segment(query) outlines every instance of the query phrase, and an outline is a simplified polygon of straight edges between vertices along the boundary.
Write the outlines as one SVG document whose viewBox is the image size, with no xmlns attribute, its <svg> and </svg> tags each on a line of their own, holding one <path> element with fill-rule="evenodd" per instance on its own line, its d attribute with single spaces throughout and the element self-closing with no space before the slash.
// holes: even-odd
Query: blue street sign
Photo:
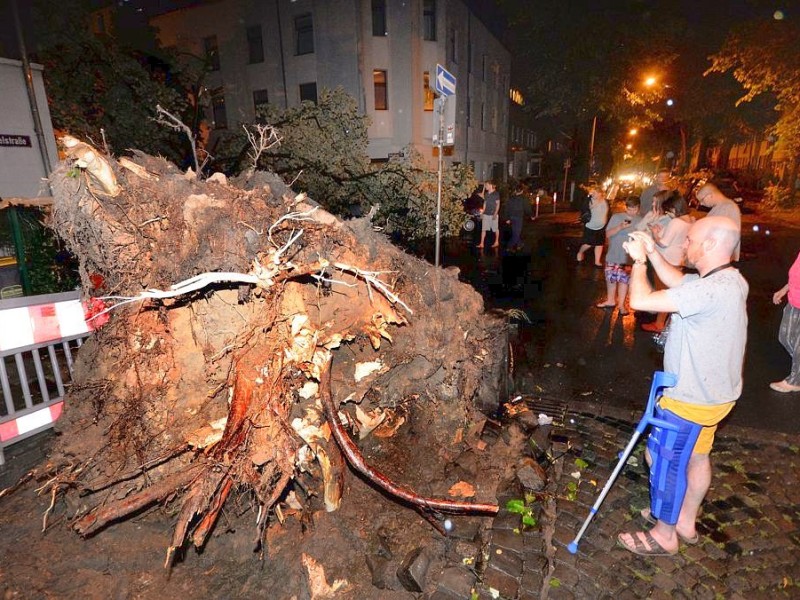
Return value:
<svg viewBox="0 0 800 600">
<path fill-rule="evenodd" d="M 435 83 L 435 88 L 438 93 L 445 97 L 453 95 L 456 93 L 456 77 L 441 66 L 442 65 L 437 64 Z"/>
</svg>

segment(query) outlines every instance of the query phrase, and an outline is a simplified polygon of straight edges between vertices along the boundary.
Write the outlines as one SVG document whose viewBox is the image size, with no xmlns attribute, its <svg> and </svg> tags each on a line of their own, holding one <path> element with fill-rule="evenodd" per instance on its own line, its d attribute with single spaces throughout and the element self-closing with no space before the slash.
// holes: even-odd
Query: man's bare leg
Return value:
<svg viewBox="0 0 800 600">
<path fill-rule="evenodd" d="M 699 510 L 711 483 L 711 466 L 708 454 L 692 454 L 687 467 L 687 489 L 676 526 L 668 525 L 659 520 L 655 526 L 650 530 L 650 534 L 663 549 L 669 552 L 677 551 L 679 545 L 678 530 L 682 538 L 691 539 L 696 535 L 696 521 Z M 643 532 L 637 532 L 630 534 L 624 534 L 620 535 L 620 541 L 633 548 L 633 536 L 637 536 L 646 545 Z"/>
</svg>

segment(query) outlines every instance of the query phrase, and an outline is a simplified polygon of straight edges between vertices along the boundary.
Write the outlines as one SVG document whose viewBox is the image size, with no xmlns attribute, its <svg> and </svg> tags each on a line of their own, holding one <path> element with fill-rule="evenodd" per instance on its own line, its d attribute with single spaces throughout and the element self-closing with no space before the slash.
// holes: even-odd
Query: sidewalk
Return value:
<svg viewBox="0 0 800 600">
<path fill-rule="evenodd" d="M 642 528 L 637 512 L 649 504 L 647 471 L 643 461 L 644 435 L 616 482 L 581 540 L 577 555 L 570 554 L 565 546 L 573 540 L 631 436 L 639 415 L 612 414 L 609 409 L 575 402 L 565 406 L 563 422 L 557 417 L 549 433 L 553 461 L 546 490 L 554 499 L 539 502 L 539 527 L 520 532 L 520 515 L 502 511 L 493 523 L 485 572 L 477 588 L 478 598 L 561 599 L 613 598 L 617 600 L 647 598 L 737 599 L 800 598 L 800 447 L 789 436 L 730 426 L 718 432 L 712 456 L 714 476 L 699 525 L 700 541 L 696 546 L 683 545 L 676 557 L 639 557 L 615 546 L 616 534 Z"/>
</svg>

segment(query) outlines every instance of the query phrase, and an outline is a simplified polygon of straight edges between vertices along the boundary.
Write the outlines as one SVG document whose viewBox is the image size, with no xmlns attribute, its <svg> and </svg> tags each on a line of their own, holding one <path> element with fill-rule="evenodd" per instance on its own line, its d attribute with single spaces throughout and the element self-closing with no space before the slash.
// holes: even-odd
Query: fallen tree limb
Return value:
<svg viewBox="0 0 800 600">
<path fill-rule="evenodd" d="M 348 462 L 353 468 L 371 481 L 390 494 L 412 505 L 429 517 L 431 512 L 441 512 L 453 514 L 479 514 L 496 515 L 499 509 L 497 504 L 482 504 L 461 502 L 436 498 L 427 498 L 419 495 L 410 489 L 395 483 L 378 471 L 368 465 L 357 447 L 344 430 L 339 419 L 337 410 L 333 403 L 330 387 L 330 378 L 331 362 L 327 369 L 323 370 L 320 383 L 320 394 L 325 415 L 331 427 L 332 433 Z"/>
</svg>

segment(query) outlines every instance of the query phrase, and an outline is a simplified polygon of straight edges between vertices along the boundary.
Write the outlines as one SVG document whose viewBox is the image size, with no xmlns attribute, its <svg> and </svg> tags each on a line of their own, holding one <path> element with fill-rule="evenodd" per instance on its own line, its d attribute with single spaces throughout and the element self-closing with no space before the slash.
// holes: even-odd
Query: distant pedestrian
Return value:
<svg viewBox="0 0 800 600">
<path fill-rule="evenodd" d="M 511 225 L 511 238 L 508 245 L 509 251 L 519 251 L 522 247 L 521 236 L 524 220 L 531 217 L 532 211 L 530 200 L 524 193 L 524 186 L 518 183 L 512 184 L 513 193 L 507 200 L 505 209 L 506 223 Z"/>
<path fill-rule="evenodd" d="M 487 180 L 484 185 L 485 192 L 483 213 L 481 223 L 481 236 L 477 248 L 483 248 L 487 231 L 493 232 L 494 238 L 493 248 L 499 247 L 499 221 L 500 199 L 499 192 L 497 192 L 494 180 Z"/>
<path fill-rule="evenodd" d="M 585 252 L 591 248 L 594 248 L 594 264 L 598 267 L 603 267 L 601 260 L 603 249 L 605 242 L 605 228 L 608 216 L 609 207 L 602 189 L 596 186 L 591 189 L 589 206 L 590 216 L 589 220 L 584 226 L 583 242 L 577 254 L 576 259 L 579 264 L 583 261 Z"/>
<path fill-rule="evenodd" d="M 657 172 L 653 183 L 642 191 L 640 198 L 640 216 L 644 217 L 651 209 L 653 204 L 653 199 L 656 193 L 660 191 L 670 190 L 671 174 L 670 169 L 662 169 Z"/>
<path fill-rule="evenodd" d="M 788 282 L 779 290 L 774 293 L 773 302 L 778 306 L 786 296 L 788 301 L 784 309 L 779 331 L 779 340 L 790 355 L 792 359 L 790 374 L 783 380 L 770 383 L 770 387 L 774 390 L 782 393 L 793 392 L 800 392 L 800 252 L 788 272 Z"/>
<path fill-rule="evenodd" d="M 721 217 L 729 218 L 735 222 L 738 229 L 741 235 L 741 212 L 737 204 L 721 192 L 717 186 L 711 183 L 706 183 L 697 190 L 695 196 L 700 204 L 711 209 L 708 213 L 708 216 Z M 740 257 L 740 253 L 741 241 L 733 251 L 733 260 L 738 261 Z"/>
<path fill-rule="evenodd" d="M 673 313 L 664 353 L 664 370 L 677 376 L 677 385 L 665 389 L 656 406 L 655 417 L 675 426 L 675 432 L 660 426 L 652 426 L 645 455 L 650 466 L 650 509 L 642 510 L 641 517 L 654 525 L 651 530 L 620 534 L 617 539 L 620 546 L 638 555 L 676 555 L 681 541 L 693 545 L 700 540 L 696 528 L 698 512 L 711 483 L 711 464 L 709 456 L 718 423 L 731 412 L 742 391 L 742 374 L 747 331 L 746 303 L 749 286 L 730 260 L 732 251 L 739 239 L 739 230 L 729 218 L 707 217 L 693 224 L 687 237 L 686 263 L 697 270 L 697 274 L 685 274 L 670 264 L 657 252 L 653 240 L 643 232 L 633 232 L 625 246 L 633 261 L 630 289 L 630 306 L 636 310 Z M 648 258 L 668 289 L 653 292 L 646 277 L 646 265 Z"/>
<path fill-rule="evenodd" d="M 641 218 L 638 213 L 640 201 L 637 196 L 629 196 L 625 201 L 625 211 L 613 214 L 609 220 L 606 229 L 606 235 L 608 242 L 605 267 L 606 295 L 605 300 L 595 306 L 599 308 L 617 309 L 620 316 L 629 315 L 626 305 L 631 266 L 630 268 L 631 259 L 623 247 L 623 242 L 627 240 L 628 234 Z"/>
</svg>

